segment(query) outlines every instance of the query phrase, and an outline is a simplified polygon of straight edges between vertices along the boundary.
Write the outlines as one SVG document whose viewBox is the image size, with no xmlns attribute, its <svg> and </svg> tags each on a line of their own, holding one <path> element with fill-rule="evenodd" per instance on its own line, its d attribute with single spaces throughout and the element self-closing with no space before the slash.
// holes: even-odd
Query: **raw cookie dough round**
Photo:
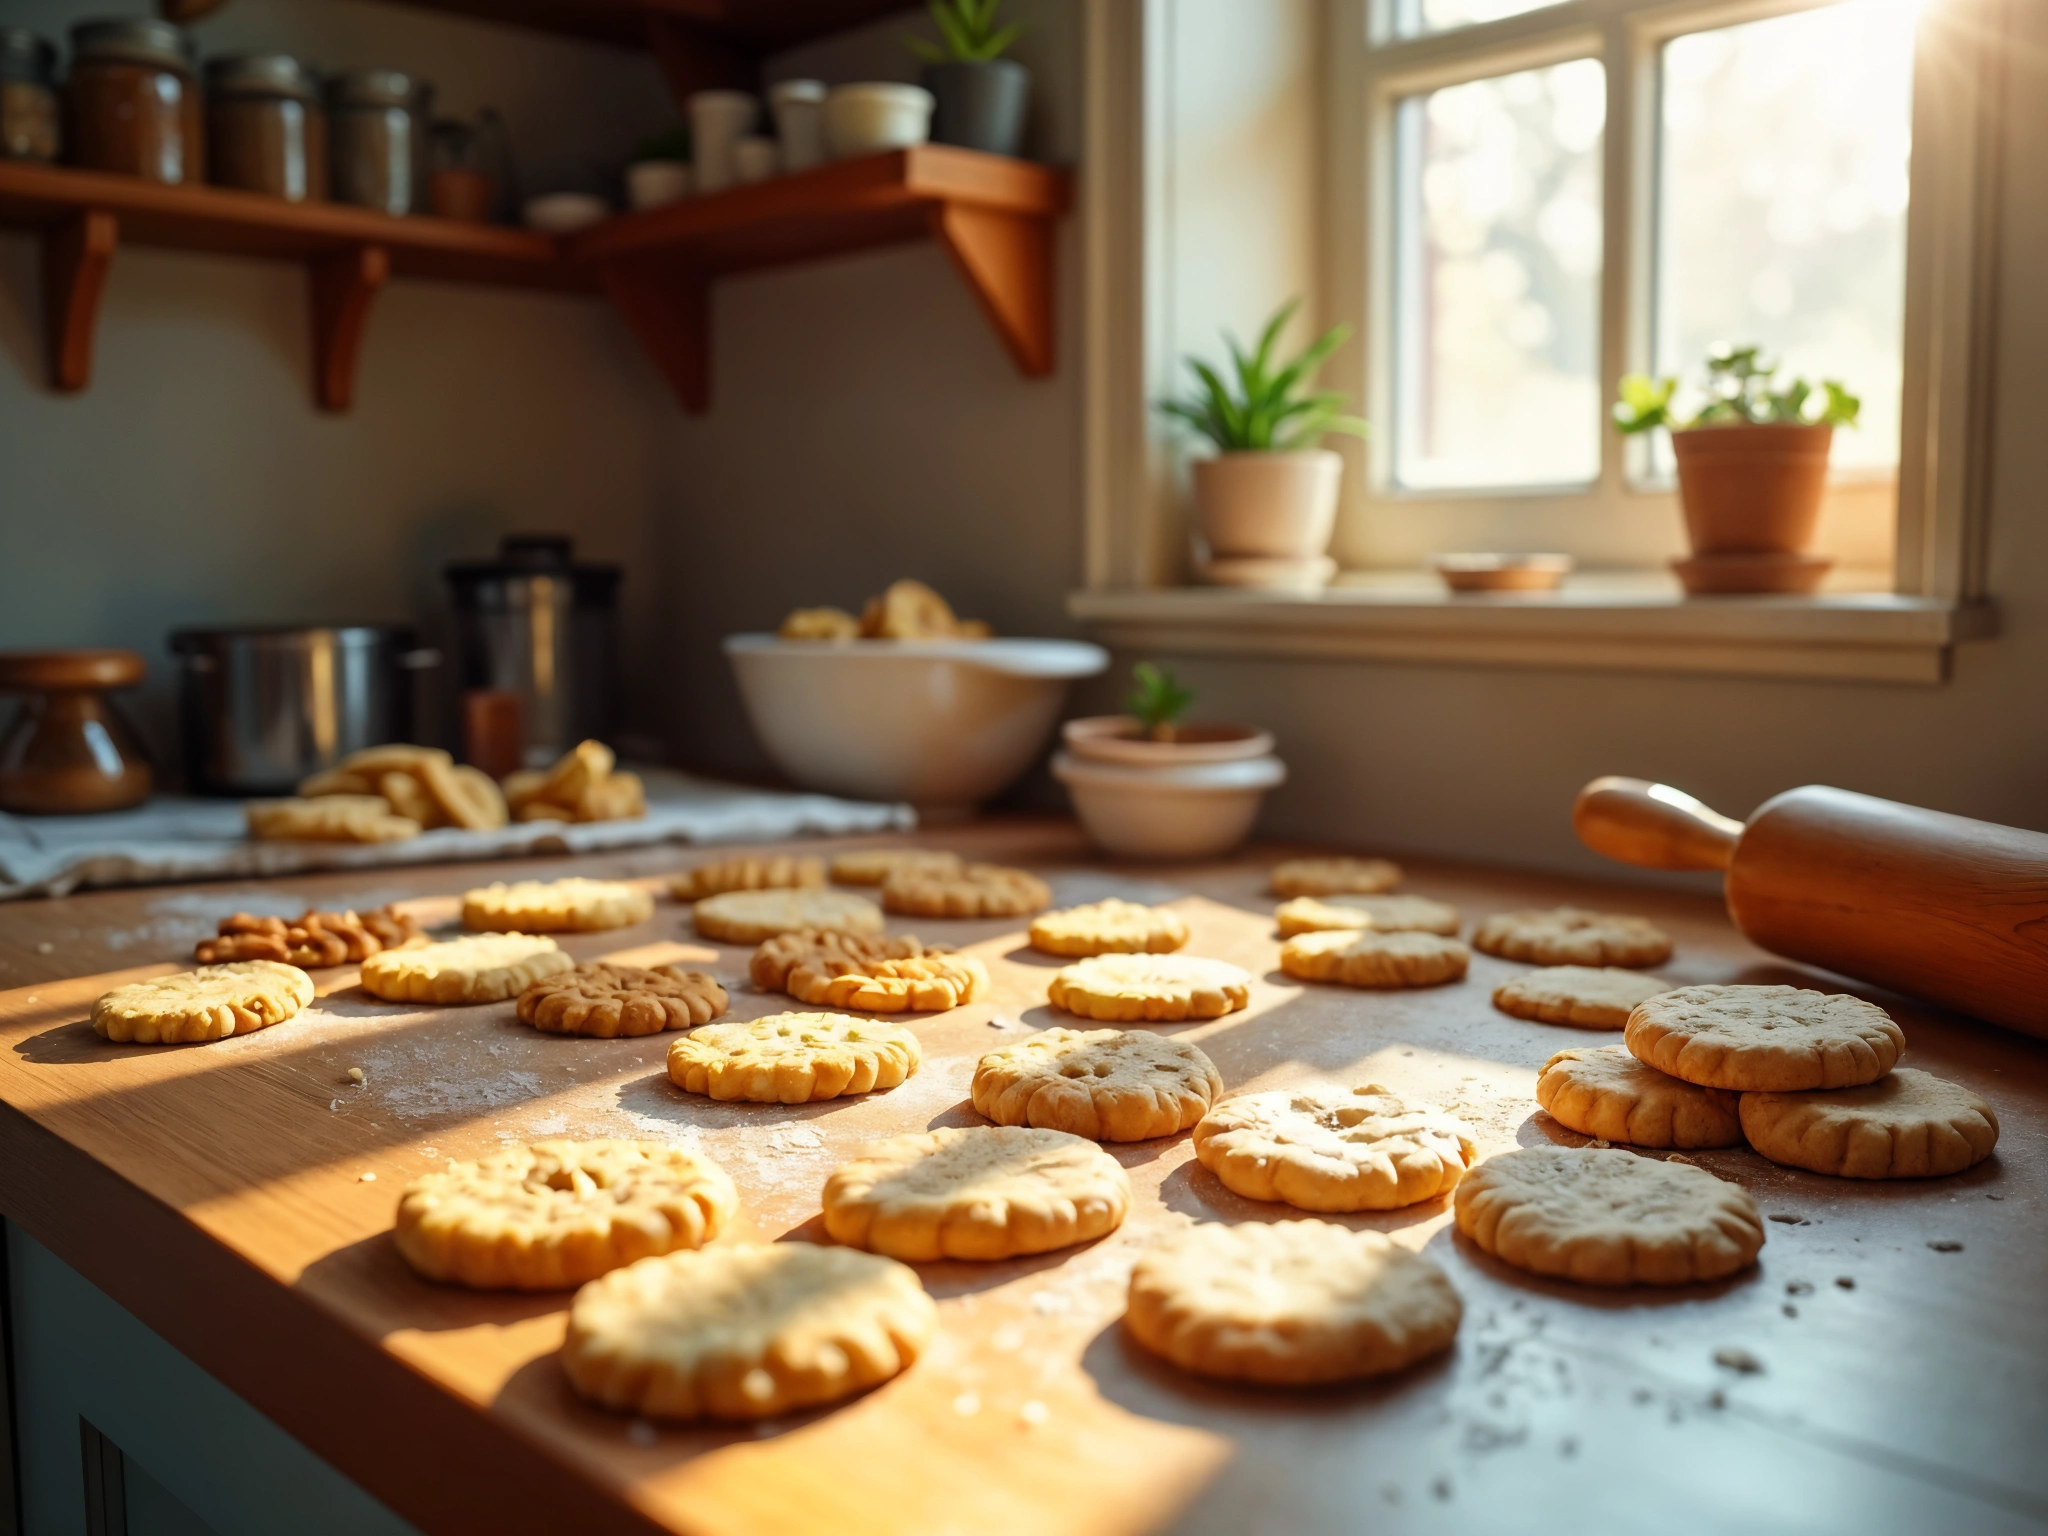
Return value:
<svg viewBox="0 0 2048 1536">
<path fill-rule="evenodd" d="M 116 1043 L 167 1044 L 212 1041 L 257 1030 L 291 1019 L 314 999 L 314 984 L 302 969 L 274 961 L 253 960 L 204 967 L 118 987 L 101 996 L 94 1004 L 91 1023 L 99 1036 Z"/>
<path fill-rule="evenodd" d="M 1890 1071 L 1904 1050 L 1903 1031 L 1882 1008 L 1856 997 L 1785 986 L 1692 986 L 1662 993 L 1636 1006 L 1627 1022 L 1625 1043 L 1634 1056 L 1660 1071 L 1703 1086 L 1746 1092 L 1790 1092 L 1855 1086 L 1874 1081 Z"/>
<path fill-rule="evenodd" d="M 823 887 L 825 876 L 824 860 L 813 856 L 792 857 L 787 855 L 765 857 L 748 855 L 710 862 L 679 873 L 671 879 L 671 892 L 680 901 L 694 901 L 732 890 Z"/>
<path fill-rule="evenodd" d="M 1673 988 L 1658 978 L 1620 967 L 1553 966 L 1515 976 L 1493 991 L 1493 1006 L 1512 1016 L 1549 1023 L 1574 1025 L 1587 1028 L 1623 1029 L 1633 1008 L 1639 1003 Z"/>
<path fill-rule="evenodd" d="M 488 1289 L 556 1289 L 574 1286 L 645 1257 L 703 1245 L 722 1230 L 739 1206 L 737 1190 L 721 1166 L 693 1152 L 653 1142 L 548 1140 L 506 1150 L 424 1176 L 409 1186 L 400 1200 L 393 1237 L 411 1268 L 430 1279 Z"/>
<path fill-rule="evenodd" d="M 819 889 L 767 889 L 724 892 L 697 902 L 692 909 L 693 922 L 699 934 L 719 942 L 757 944 L 783 933 L 806 928 L 834 929 L 852 933 L 879 934 L 884 924 L 882 912 L 871 902 L 850 893 Z"/>
<path fill-rule="evenodd" d="M 1749 1092 L 1740 1097 L 1740 1123 L 1754 1149 L 1773 1162 L 1839 1177 L 1881 1179 L 1943 1176 L 1963 1171 L 1990 1156 L 2000 1132 L 1995 1113 L 1983 1099 L 1963 1086 L 1911 1068 L 1897 1068 L 1880 1080 L 1864 1086 L 1809 1092 Z"/>
<path fill-rule="evenodd" d="M 1221 1095 L 1223 1084 L 1211 1060 L 1192 1043 L 1133 1031 L 1054 1028 L 980 1057 L 972 1077 L 971 1098 L 975 1110 L 999 1124 L 1041 1126 L 1101 1141 L 1136 1141 L 1174 1134 L 1195 1124 Z"/>
<path fill-rule="evenodd" d="M 526 881 L 508 885 L 501 882 L 465 893 L 462 905 L 462 924 L 471 931 L 528 933 L 562 931 L 596 931 L 636 925 L 651 918 L 654 899 L 644 887 L 575 877 L 550 881 Z"/>
<path fill-rule="evenodd" d="M 1467 972 L 1471 953 L 1461 941 L 1437 934 L 1411 931 L 1384 933 L 1368 930 L 1345 929 L 1304 933 L 1284 942 L 1280 950 L 1280 967 L 1285 973 L 1306 980 L 1369 988 L 1401 988 L 1437 985 L 1462 978 Z"/>
<path fill-rule="evenodd" d="M 1481 922 L 1473 933 L 1473 946 L 1490 955 L 1544 965 L 1618 966 L 1636 968 L 1658 965 L 1670 957 L 1673 946 L 1669 936 L 1647 920 L 1631 916 L 1600 913 L 1569 907 L 1498 914 Z"/>
<path fill-rule="evenodd" d="M 1404 877 L 1400 867 L 1384 858 L 1339 857 L 1291 859 L 1275 866 L 1270 875 L 1271 891 L 1280 897 L 1325 896 L 1340 894 L 1374 894 L 1392 889 Z"/>
<path fill-rule="evenodd" d="M 1118 953 L 1105 954 L 1062 968 L 1049 983 L 1048 998 L 1055 1006 L 1082 1017 L 1109 1022 L 1164 1022 L 1216 1018 L 1248 1005 L 1250 975 L 1241 968 L 1221 961 L 1188 956 Z"/>
<path fill-rule="evenodd" d="M 1283 903 L 1274 911 L 1279 934 L 1284 939 L 1308 932 L 1369 929 L 1381 932 L 1414 931 L 1456 936 L 1461 923 L 1459 908 L 1418 895 L 1338 895 L 1325 897 L 1299 896 Z"/>
<path fill-rule="evenodd" d="M 944 873 L 959 870 L 963 861 L 955 854 L 941 850 L 911 848 L 856 850 L 836 855 L 831 862 L 831 879 L 842 884 L 876 886 L 882 885 L 895 873 L 906 870 L 930 873 Z"/>
<path fill-rule="evenodd" d="M 729 1244 L 642 1260 L 591 1282 L 573 1300 L 562 1358 L 571 1385 L 581 1396 L 604 1406 L 664 1419 L 759 1419 L 844 1398 L 899 1374 L 917 1359 L 937 1332 L 937 1310 L 912 1270 L 893 1260 L 849 1248 L 790 1242 Z"/>
<path fill-rule="evenodd" d="M 899 1086 L 921 1066 L 921 1049 L 916 1036 L 896 1024 L 839 1014 L 786 1012 L 751 1021 L 710 1025 L 672 1043 L 667 1056 L 668 1076 L 678 1087 L 719 1100 L 796 1103 L 825 1100 Z"/>
<path fill-rule="evenodd" d="M 1027 939 L 1033 948 L 1051 955 L 1085 957 L 1109 953 L 1167 953 L 1185 946 L 1190 934 L 1185 922 L 1172 911 L 1110 897 L 1100 902 L 1046 913 L 1033 920 Z"/>
<path fill-rule="evenodd" d="M 1251 1199 L 1283 1202 L 1305 1210 L 1332 1212 L 1396 1209 L 1451 1192 L 1474 1161 L 1476 1149 L 1469 1126 L 1431 1105 L 1407 1102 L 1375 1083 L 1346 1093 L 1281 1091 L 1239 1095 L 1217 1104 L 1193 1129 L 1197 1159 L 1231 1191 Z"/>
<path fill-rule="evenodd" d="M 1463 1313 L 1460 1299 L 1439 1266 L 1379 1233 L 1311 1219 L 1270 1223 L 1199 1224 L 1171 1234 L 1141 1256 L 1132 1270 L 1125 1322 L 1131 1333 L 1146 1348 L 1191 1372 L 1221 1379 L 1283 1385 L 1311 1385 L 1392 1373 L 1451 1345 Z"/>
<path fill-rule="evenodd" d="M 631 1037 L 692 1028 L 715 1020 L 730 1005 L 727 991 L 712 975 L 671 965 L 651 969 L 596 961 L 534 982 L 519 994 L 516 1017 L 544 1032 L 603 1038 Z"/>
<path fill-rule="evenodd" d="M 1454 1197 L 1457 1228 L 1487 1253 L 1529 1272 L 1598 1285 L 1681 1284 L 1718 1279 L 1752 1264 L 1765 1238 L 1762 1218 L 1748 1192 L 1697 1167 L 1643 1157 L 1621 1149 L 1541 1147 L 1493 1155 L 1468 1174 Z"/>
<path fill-rule="evenodd" d="M 983 1125 L 910 1134 L 873 1144 L 829 1176 L 822 1199 L 825 1228 L 835 1241 L 910 1261 L 951 1259 L 993 1260 L 1054 1250 L 1097 1238 L 1121 1226 L 1130 1205 L 1130 1180 L 1121 1165 L 1092 1141 L 1057 1130 Z"/>
<path fill-rule="evenodd" d="M 1542 1108 L 1567 1129 L 1601 1140 L 1651 1148 L 1689 1149 L 1740 1146 L 1745 1136 L 1738 1110 L 1739 1095 L 1724 1090 L 1698 1086 L 1657 1071 L 1634 1058 L 1623 1046 L 1558 1051 L 1543 1067 L 1536 1082 L 1536 1097 Z"/>
<path fill-rule="evenodd" d="M 882 906 L 894 912 L 938 917 L 993 918 L 1019 916 L 1043 910 L 1052 903 L 1051 889 L 1044 881 L 1026 871 L 985 864 L 969 864 L 951 871 L 912 867 L 899 868 L 882 884 Z"/>
<path fill-rule="evenodd" d="M 515 996 L 535 980 L 573 968 L 574 962 L 550 937 L 496 932 L 373 955 L 362 963 L 360 983 L 375 996 L 389 1001 L 461 1004 L 496 1001 Z"/>
</svg>

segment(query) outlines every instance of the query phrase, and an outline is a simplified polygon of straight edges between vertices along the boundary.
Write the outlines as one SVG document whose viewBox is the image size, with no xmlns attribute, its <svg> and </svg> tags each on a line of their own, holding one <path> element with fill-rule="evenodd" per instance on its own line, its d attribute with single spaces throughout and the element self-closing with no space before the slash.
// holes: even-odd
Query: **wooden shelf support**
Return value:
<svg viewBox="0 0 2048 1536">
<path fill-rule="evenodd" d="M 51 386 L 64 393 L 85 390 L 91 379 L 96 324 L 106 277 L 119 241 L 119 223 L 114 214 L 102 209 L 83 209 L 45 228 L 42 238 L 43 288 Z"/>
<path fill-rule="evenodd" d="M 685 261 L 652 257 L 631 257 L 606 260 L 597 265 L 598 284 L 655 364 L 690 415 L 704 415 L 710 404 L 709 276 Z"/>
<path fill-rule="evenodd" d="M 1047 377 L 1054 371 L 1053 224 L 1048 218 L 960 202 L 933 204 L 930 215 L 934 235 L 953 261 L 1022 373 L 1029 377 Z"/>
<path fill-rule="evenodd" d="M 375 296 L 390 275 L 390 257 L 385 247 L 367 244 L 313 259 L 307 264 L 315 372 L 314 393 L 320 409 L 343 413 L 350 408 L 361 342 Z"/>
</svg>

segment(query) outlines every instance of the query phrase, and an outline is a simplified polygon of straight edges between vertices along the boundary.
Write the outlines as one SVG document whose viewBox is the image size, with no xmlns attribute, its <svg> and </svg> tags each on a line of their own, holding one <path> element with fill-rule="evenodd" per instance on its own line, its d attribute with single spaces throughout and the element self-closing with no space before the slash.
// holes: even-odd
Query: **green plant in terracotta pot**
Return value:
<svg viewBox="0 0 2048 1536">
<path fill-rule="evenodd" d="M 1806 592 L 1816 588 L 1832 562 L 1809 552 L 1822 502 L 1834 429 L 1856 424 L 1861 401 L 1836 380 L 1823 380 L 1818 387 L 1799 377 L 1779 385 L 1777 364 L 1764 362 L 1759 345 L 1716 347 L 1706 358 L 1705 402 L 1688 416 L 1674 410 L 1678 381 L 1633 374 L 1622 379 L 1613 417 L 1620 432 L 1640 435 L 1661 427 L 1670 431 L 1691 555 L 1673 566 L 1691 593 Z"/>
<path fill-rule="evenodd" d="M 928 0 L 928 8 L 942 40 L 938 45 L 919 37 L 907 37 L 906 44 L 925 61 L 921 82 L 935 97 L 931 140 L 1013 157 L 1021 152 L 1030 90 L 1030 73 L 1022 64 L 1003 56 L 1022 34 L 1023 25 L 1001 20 L 1002 0 Z"/>
</svg>

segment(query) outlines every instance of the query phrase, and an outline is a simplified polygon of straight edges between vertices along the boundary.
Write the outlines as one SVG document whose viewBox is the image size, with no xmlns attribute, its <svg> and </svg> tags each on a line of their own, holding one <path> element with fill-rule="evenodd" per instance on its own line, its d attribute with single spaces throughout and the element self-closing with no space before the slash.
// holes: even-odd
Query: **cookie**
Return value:
<svg viewBox="0 0 2048 1536">
<path fill-rule="evenodd" d="M 1517 975 L 1493 991 L 1493 1006 L 1512 1016 L 1549 1023 L 1606 1029 L 1623 1029 L 1635 1005 L 1672 988 L 1662 980 L 1626 969 L 1569 965 L 1551 967 Z"/>
<path fill-rule="evenodd" d="M 822 1198 L 824 1226 L 834 1241 L 915 1262 L 945 1259 L 994 1260 L 1049 1251 L 1098 1238 L 1122 1225 L 1130 1203 L 1130 1180 L 1121 1165 L 1092 1141 L 1055 1130 L 982 1125 L 914 1133 L 874 1144 L 829 1176 Z"/>
<path fill-rule="evenodd" d="M 1483 1250 L 1510 1265 L 1534 1273 L 1598 1285 L 1676 1285 L 1722 1278 L 1752 1264 L 1765 1239 L 1762 1219 L 1748 1192 L 1697 1167 L 1644 1157 L 1619 1149 L 1545 1147 L 1518 1150 L 1490 1157 L 1468 1175 L 1455 1194 L 1457 1229 Z"/>
<path fill-rule="evenodd" d="M 1144 1252 L 1131 1271 L 1125 1324 L 1139 1344 L 1186 1370 L 1218 1379 L 1280 1385 L 1313 1385 L 1389 1374 L 1450 1347 L 1462 1318 L 1462 1302 L 1439 1266 L 1380 1233 L 1311 1220 L 1231 1225 L 1210 1222 L 1184 1228 Z"/>
<path fill-rule="evenodd" d="M 603 1038 L 634 1037 L 701 1026 L 721 1016 L 730 1004 L 727 991 L 711 974 L 671 966 L 647 968 L 599 962 L 583 964 L 532 983 L 519 993 L 516 1017 L 544 1032 Z"/>
<path fill-rule="evenodd" d="M 1627 1022 L 1624 1039 L 1630 1053 L 1658 1070 L 1701 1086 L 1745 1092 L 1791 1092 L 1849 1087 L 1874 1081 L 1890 1071 L 1904 1050 L 1903 1031 L 1882 1008 L 1856 997 L 1782 986 L 1695 986 L 1664 992 L 1636 1006 Z"/>
<path fill-rule="evenodd" d="M 868 638 L 923 640 L 985 638 L 992 632 L 984 621 L 958 619 L 946 601 L 928 585 L 908 578 L 893 583 L 881 596 L 869 600 L 861 618 L 861 636 Z"/>
<path fill-rule="evenodd" d="M 831 929 L 863 934 L 880 934 L 884 925 L 883 914 L 873 903 L 849 893 L 814 889 L 772 889 L 726 892 L 696 902 L 691 912 L 698 934 L 720 942 L 757 944 L 780 934 L 808 928 Z"/>
<path fill-rule="evenodd" d="M 1221 961 L 1180 955 L 1105 954 L 1060 969 L 1048 986 L 1050 1003 L 1078 1016 L 1109 1022 L 1163 1022 L 1214 1018 L 1244 1008 L 1248 1002 L 1250 976 L 1242 968 Z"/>
<path fill-rule="evenodd" d="M 316 798 L 251 801 L 244 807 L 249 834 L 253 839 L 369 843 L 402 841 L 421 834 L 421 823 L 394 814 L 382 796 L 330 795 Z"/>
<path fill-rule="evenodd" d="M 257 1030 L 291 1019 L 314 999 L 314 986 L 303 970 L 264 959 L 211 966 L 117 987 L 101 996 L 92 1009 L 92 1026 L 101 1037 L 117 1043 L 168 1044 L 210 1041 Z"/>
<path fill-rule="evenodd" d="M 695 901 L 727 891 L 743 890 L 821 887 L 825 881 L 824 860 L 811 856 L 798 857 L 782 856 L 744 856 L 711 862 L 680 873 L 671 880 L 671 893 L 680 901 Z"/>
<path fill-rule="evenodd" d="M 937 1310 L 912 1270 L 893 1260 L 849 1248 L 789 1242 L 724 1244 L 642 1260 L 592 1282 L 579 1291 L 571 1306 L 561 1360 L 575 1392 L 601 1406 L 663 1419 L 761 1419 L 842 1399 L 895 1376 L 918 1358 L 937 1332 Z"/>
<path fill-rule="evenodd" d="M 537 979 L 572 969 L 574 963 L 551 938 L 513 933 L 479 935 L 380 953 L 362 962 L 361 985 L 373 995 L 389 1001 L 443 1004 L 468 1004 L 497 1001 L 515 996 Z"/>
<path fill-rule="evenodd" d="M 856 616 L 838 608 L 827 606 L 792 610 L 784 619 L 777 632 L 779 637 L 786 640 L 839 642 L 860 638 L 861 622 Z"/>
<path fill-rule="evenodd" d="M 1750 1092 L 1740 1096 L 1741 1128 L 1756 1151 L 1774 1162 L 1839 1177 L 1874 1179 L 1933 1177 L 1958 1173 L 1988 1158 L 1998 1139 L 1998 1121 L 1990 1105 L 1966 1087 L 1914 1069 L 1900 1067 L 1872 1084 L 1840 1089 L 1790 1093 Z"/>
<path fill-rule="evenodd" d="M 784 991 L 804 1003 L 872 1012 L 941 1011 L 987 996 L 991 983 L 983 961 L 925 947 L 913 936 L 869 936 L 806 928 L 763 942 L 750 965 L 750 975 L 763 989 Z"/>
<path fill-rule="evenodd" d="M 428 759 L 414 770 L 414 775 L 431 798 L 446 823 L 469 830 L 492 830 L 506 825 L 509 820 L 508 804 L 496 781 L 475 767 Z"/>
<path fill-rule="evenodd" d="M 1399 988 L 1432 986 L 1463 978 L 1471 955 L 1461 941 L 1436 934 L 1412 931 L 1383 932 L 1347 929 L 1305 933 L 1284 942 L 1280 951 L 1280 968 L 1287 974 L 1305 980 L 1369 988 Z"/>
<path fill-rule="evenodd" d="M 1673 947 L 1670 937 L 1645 919 L 1564 907 L 1497 914 L 1478 924 L 1471 943 L 1482 952 L 1499 957 L 1549 966 L 1574 965 L 1590 967 L 1616 966 L 1638 968 L 1658 965 L 1670 957 Z"/>
<path fill-rule="evenodd" d="M 198 941 L 194 958 L 202 964 L 264 959 L 306 968 L 326 968 L 358 962 L 388 948 L 425 942 L 420 924 L 408 914 L 387 906 L 359 915 L 351 910 L 336 912 L 308 911 L 292 922 L 276 917 L 237 913 L 220 922 L 217 936 Z"/>
<path fill-rule="evenodd" d="M 1060 1130 L 1100 1141 L 1136 1141 L 1175 1134 L 1195 1124 L 1221 1095 L 1223 1084 L 1211 1060 L 1192 1043 L 1133 1031 L 1053 1028 L 980 1057 L 972 1077 L 971 1100 L 975 1110 L 996 1123 Z"/>
<path fill-rule="evenodd" d="M 1434 1106 L 1405 1101 L 1376 1084 L 1349 1093 L 1280 1091 L 1239 1095 L 1219 1103 L 1193 1128 L 1197 1159 L 1231 1191 L 1250 1199 L 1279 1202 L 1322 1213 L 1396 1209 L 1451 1192 L 1474 1161 L 1476 1150 L 1470 1127 Z"/>
<path fill-rule="evenodd" d="M 1389 895 L 1334 895 L 1327 898 L 1304 896 L 1284 902 L 1274 911 L 1279 934 L 1284 939 L 1306 932 L 1369 929 L 1382 932 L 1413 931 L 1456 936 L 1462 923 L 1459 908 L 1418 895 Z"/>
<path fill-rule="evenodd" d="M 1275 866 L 1270 875 L 1271 891 L 1280 897 L 1325 896 L 1340 894 L 1374 894 L 1390 890 L 1404 877 L 1399 865 L 1380 858 L 1326 857 L 1289 860 Z"/>
<path fill-rule="evenodd" d="M 896 1087 L 919 1069 L 922 1051 L 915 1035 L 895 1024 L 837 1014 L 791 1012 L 772 1015 L 757 1020 L 710 1025 L 672 1043 L 667 1056 L 668 1077 L 680 1088 L 719 1100 L 802 1103 Z"/>
<path fill-rule="evenodd" d="M 867 968 L 885 961 L 910 959 L 947 953 L 942 947 L 926 947 L 913 935 L 860 934 L 831 929 L 805 928 L 779 934 L 760 943 L 749 964 L 750 979 L 764 991 L 787 991 L 790 972 L 802 963 L 831 974 Z"/>
<path fill-rule="evenodd" d="M 528 933 L 566 931 L 598 931 L 636 925 L 652 917 L 654 899 L 646 889 L 634 885 L 574 877 L 548 881 L 523 881 L 512 884 L 498 883 L 465 892 L 462 904 L 462 924 L 471 931 Z"/>
<path fill-rule="evenodd" d="M 693 1152 L 653 1142 L 549 1140 L 505 1150 L 426 1175 L 406 1188 L 399 1203 L 393 1239 L 411 1268 L 428 1279 L 486 1289 L 558 1289 L 576 1286 L 638 1259 L 703 1245 L 722 1230 L 739 1206 L 732 1180 L 716 1163 Z"/>
<path fill-rule="evenodd" d="M 1564 1050 L 1551 1057 L 1538 1075 L 1535 1094 L 1539 1105 L 1564 1127 L 1594 1139 L 1652 1148 L 1690 1149 L 1740 1146 L 1745 1138 L 1738 1112 L 1738 1095 L 1725 1090 L 1696 1086 L 1644 1065 L 1621 1046 Z"/>
<path fill-rule="evenodd" d="M 881 890 L 882 905 L 890 911 L 918 915 L 961 918 L 994 918 L 1018 916 L 1043 910 L 1051 904 L 1051 891 L 1044 881 L 1025 871 L 984 864 L 968 864 L 953 872 L 909 868 L 896 870 L 884 883 Z"/>
<path fill-rule="evenodd" d="M 594 740 L 584 740 L 547 770 L 523 770 L 507 776 L 502 790 L 513 820 L 523 822 L 546 820 L 583 823 L 636 818 L 645 814 L 644 786 L 636 774 L 615 771 L 615 758 L 610 748 Z"/>
<path fill-rule="evenodd" d="M 1112 898 L 1096 903 L 1042 914 L 1032 922 L 1027 939 L 1033 948 L 1051 955 L 1085 957 L 1111 953 L 1165 953 L 1179 950 L 1188 942 L 1189 931 L 1184 921 L 1170 910 Z"/>
<path fill-rule="evenodd" d="M 832 880 L 843 884 L 880 886 L 899 870 L 926 873 L 950 873 L 961 869 L 963 861 L 956 855 L 942 850 L 915 848 L 883 848 L 850 851 L 836 855 L 831 861 L 830 870 Z"/>
</svg>

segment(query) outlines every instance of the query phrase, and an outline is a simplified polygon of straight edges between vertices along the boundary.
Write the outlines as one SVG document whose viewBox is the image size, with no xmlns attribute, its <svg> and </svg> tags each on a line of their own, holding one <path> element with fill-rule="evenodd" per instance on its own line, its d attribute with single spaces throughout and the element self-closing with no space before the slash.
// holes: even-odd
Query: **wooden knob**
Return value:
<svg viewBox="0 0 2048 1536">
<path fill-rule="evenodd" d="M 136 686 L 143 680 L 146 668 L 142 656 L 132 650 L 82 649 L 53 651 L 0 653 L 0 691 L 99 691 Z"/>
<path fill-rule="evenodd" d="M 1636 778 L 1605 776 L 1592 781 L 1578 794 L 1573 813 L 1574 828 L 1584 845 L 1617 861 L 1642 867 L 1672 870 L 1721 870 L 1729 867 L 1744 829 L 1743 823 L 1717 813 L 1695 797 L 1666 785 Z"/>
</svg>

